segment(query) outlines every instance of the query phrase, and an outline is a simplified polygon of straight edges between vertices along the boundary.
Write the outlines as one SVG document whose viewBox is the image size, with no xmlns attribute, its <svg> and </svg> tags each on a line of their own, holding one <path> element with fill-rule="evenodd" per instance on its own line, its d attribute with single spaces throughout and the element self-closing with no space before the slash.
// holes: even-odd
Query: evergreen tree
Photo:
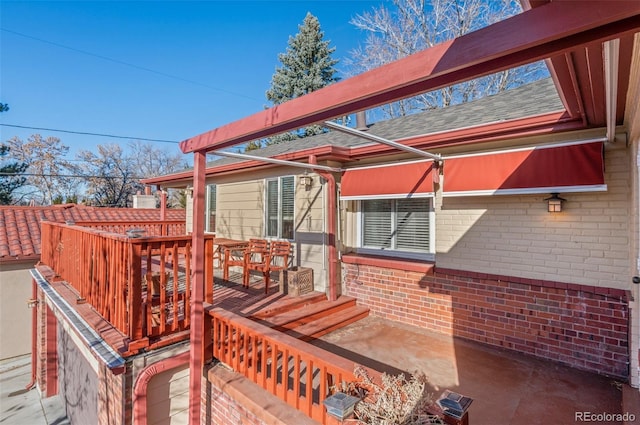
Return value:
<svg viewBox="0 0 640 425">
<path fill-rule="evenodd" d="M 28 165 L 26 163 L 14 162 L 2 162 L 0 164 L 0 205 L 9 205 L 14 203 L 13 192 L 25 184 L 26 178 L 21 175 L 26 170 Z M 0 147 L 0 159 L 8 155 L 10 148 L 3 143 Z M 8 104 L 0 103 L 0 112 L 5 112 L 9 110 Z"/>
<path fill-rule="evenodd" d="M 4 163 L 0 166 L 0 205 L 10 205 L 14 203 L 13 192 L 25 184 L 26 179 L 22 174 L 26 170 L 28 165 L 26 163 L 12 162 Z M 0 147 L 0 159 L 8 154 L 10 149 L 8 145 L 2 144 Z"/>
<path fill-rule="evenodd" d="M 298 26 L 299 32 L 295 37 L 290 36 L 286 52 L 279 54 L 278 58 L 282 65 L 276 69 L 271 81 L 271 87 L 266 93 L 267 99 L 276 105 L 320 89 L 338 80 L 334 66 L 339 62 L 331 57 L 336 47 L 329 47 L 330 41 L 326 41 L 318 19 L 308 12 L 302 24 Z M 266 145 L 313 135 L 323 132 L 322 126 L 311 126 L 298 131 L 275 136 L 267 140 Z"/>
</svg>

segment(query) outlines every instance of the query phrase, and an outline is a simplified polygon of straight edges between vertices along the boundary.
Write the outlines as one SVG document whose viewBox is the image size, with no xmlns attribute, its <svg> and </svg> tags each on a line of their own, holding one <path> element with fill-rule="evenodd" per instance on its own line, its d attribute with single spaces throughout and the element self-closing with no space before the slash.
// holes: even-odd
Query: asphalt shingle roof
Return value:
<svg viewBox="0 0 640 425">
<path fill-rule="evenodd" d="M 27 207 L 23 206 L 0 206 L 0 261 L 18 260 L 25 257 L 29 258 L 38 257 L 41 253 L 40 247 L 41 237 L 40 223 L 43 218 L 50 221 L 63 223 L 67 221 L 82 222 L 80 221 L 99 222 L 122 221 L 143 221 L 160 220 L 160 209 L 108 208 L 102 208 L 71 204 L 64 205 L 42 206 Z M 185 209 L 166 209 L 166 217 L 170 220 L 185 220 Z"/>
<path fill-rule="evenodd" d="M 509 90 L 473 101 L 440 109 L 436 109 L 398 118 L 378 122 L 369 126 L 368 132 L 391 140 L 479 125 L 500 121 L 516 119 L 565 109 L 551 78 L 546 78 Z M 250 151 L 250 155 L 262 157 L 272 157 L 301 150 L 325 146 L 352 147 L 370 144 L 370 141 L 336 131 L 332 131 L 318 135 L 281 143 Z M 222 158 L 208 163 L 207 167 L 225 165 L 245 161 L 237 158 Z"/>
</svg>

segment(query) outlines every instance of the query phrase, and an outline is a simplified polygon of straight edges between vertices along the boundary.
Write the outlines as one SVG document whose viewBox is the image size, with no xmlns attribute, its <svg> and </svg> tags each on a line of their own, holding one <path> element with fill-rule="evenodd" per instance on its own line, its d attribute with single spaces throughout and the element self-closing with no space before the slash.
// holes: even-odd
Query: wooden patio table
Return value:
<svg viewBox="0 0 640 425">
<path fill-rule="evenodd" d="M 219 267 L 224 269 L 226 258 L 230 258 L 233 256 L 237 256 L 237 251 L 242 251 L 241 257 L 243 257 L 245 248 L 249 245 L 248 241 L 226 238 L 219 238 L 217 236 L 214 240 L 214 259 L 218 259 Z"/>
</svg>

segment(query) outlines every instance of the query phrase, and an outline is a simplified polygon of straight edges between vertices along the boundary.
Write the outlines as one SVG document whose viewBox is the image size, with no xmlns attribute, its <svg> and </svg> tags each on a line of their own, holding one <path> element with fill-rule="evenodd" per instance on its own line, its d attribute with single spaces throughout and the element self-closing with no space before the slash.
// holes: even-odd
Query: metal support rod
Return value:
<svg viewBox="0 0 640 425">
<path fill-rule="evenodd" d="M 432 159 L 436 161 L 441 161 L 442 159 L 441 154 L 434 154 L 427 152 L 393 141 L 375 135 L 370 133 L 348 127 L 328 121 L 324 121 L 324 126 L 342 132 L 383 144 L 393 147 L 397 149 Z"/>
<path fill-rule="evenodd" d="M 229 152 L 217 150 L 217 151 L 210 152 L 210 154 L 229 157 L 247 160 L 251 160 L 270 163 L 287 166 L 316 170 L 320 170 L 330 172 L 341 172 L 344 170 L 338 168 L 320 165 L 315 165 L 293 161 L 281 160 L 273 158 Z"/>
</svg>

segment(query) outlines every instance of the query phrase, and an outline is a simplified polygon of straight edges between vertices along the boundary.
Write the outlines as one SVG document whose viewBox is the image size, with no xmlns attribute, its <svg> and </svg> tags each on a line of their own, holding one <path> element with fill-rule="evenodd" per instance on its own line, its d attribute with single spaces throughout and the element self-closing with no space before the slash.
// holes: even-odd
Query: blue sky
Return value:
<svg viewBox="0 0 640 425">
<path fill-rule="evenodd" d="M 295 35 L 307 11 L 318 17 L 325 36 L 336 49 L 333 57 L 342 61 L 336 66 L 339 70 L 352 49 L 363 43 L 366 36 L 349 23 L 352 17 L 382 4 L 384 0 L 309 1 L 6 1 L 0 3 L 0 102 L 9 104 L 11 110 L 0 115 L 0 122 L 8 124 L 179 141 L 259 111 L 268 103 L 264 94 L 278 63 L 277 54 L 284 52 L 290 35 Z M 70 159 L 78 149 L 92 150 L 97 144 L 116 143 L 127 145 L 127 140 L 4 127 L 0 128 L 0 139 L 4 141 L 14 136 L 26 139 L 32 133 L 58 137 L 71 148 Z M 177 145 L 156 143 L 170 151 L 179 151 Z"/>
</svg>

